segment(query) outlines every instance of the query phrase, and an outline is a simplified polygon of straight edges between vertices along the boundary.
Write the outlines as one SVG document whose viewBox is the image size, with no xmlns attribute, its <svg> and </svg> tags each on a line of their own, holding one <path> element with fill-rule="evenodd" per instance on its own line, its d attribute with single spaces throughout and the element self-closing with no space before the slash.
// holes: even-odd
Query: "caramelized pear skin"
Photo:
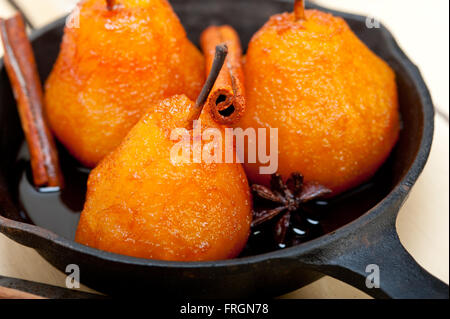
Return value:
<svg viewBox="0 0 450 319">
<path fill-rule="evenodd" d="M 250 230 L 252 202 L 248 182 L 241 164 L 176 163 L 171 162 L 170 151 L 177 141 L 170 140 L 171 131 L 184 121 L 194 103 L 185 96 L 175 96 L 164 101 L 143 117 L 130 132 L 119 147 L 103 159 L 99 165 L 91 172 L 88 183 L 87 198 L 76 233 L 76 242 L 107 251 L 137 257 L 162 260 L 179 261 L 200 261 L 230 259 L 237 256 L 246 244 Z M 225 134 L 223 128 L 213 121 L 207 111 L 200 116 L 203 131 L 209 128 L 218 128 Z"/>
<path fill-rule="evenodd" d="M 343 19 L 315 10 L 306 10 L 304 19 L 296 19 L 294 14 L 286 13 L 273 16 L 253 38 L 248 49 L 245 67 L 247 110 L 239 125 L 243 128 L 273 127 L 279 130 L 279 172 L 284 178 L 295 172 L 301 172 L 307 181 L 315 181 L 333 190 L 334 195 L 350 189 L 368 180 L 386 160 L 398 139 L 400 127 L 397 87 L 393 70 L 358 39 Z M 269 185 L 269 176 L 259 174 L 260 163 L 244 165 L 250 182 Z"/>
<path fill-rule="evenodd" d="M 185 30 L 167 0 L 125 0 L 117 1 L 112 10 L 108 10 L 106 0 L 85 0 L 78 5 L 79 26 L 73 25 L 66 26 L 60 54 L 46 85 L 45 99 L 47 116 L 52 129 L 58 140 L 85 166 L 93 167 L 106 155 L 117 147 L 132 127 L 156 102 L 177 94 L 184 94 L 193 100 L 197 97 L 205 79 L 204 58 L 197 48 L 187 39 Z"/>
</svg>

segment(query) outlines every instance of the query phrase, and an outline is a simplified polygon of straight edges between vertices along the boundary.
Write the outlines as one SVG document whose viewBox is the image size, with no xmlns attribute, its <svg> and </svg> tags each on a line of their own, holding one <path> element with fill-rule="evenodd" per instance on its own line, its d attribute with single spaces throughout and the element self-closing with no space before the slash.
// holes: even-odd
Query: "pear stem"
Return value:
<svg viewBox="0 0 450 319">
<path fill-rule="evenodd" d="M 305 5 L 304 0 L 295 0 L 294 8 L 294 12 L 296 21 L 306 20 L 305 11 Z"/>
<path fill-rule="evenodd" d="M 220 73 L 225 61 L 226 57 L 228 53 L 228 47 L 225 43 L 216 46 L 215 56 L 212 67 L 208 77 L 203 87 L 201 92 L 198 97 L 196 102 L 188 117 L 186 126 L 188 129 L 192 129 L 193 121 L 198 120 L 201 113 L 208 97 Z"/>
<path fill-rule="evenodd" d="M 113 0 L 106 0 L 107 4 L 107 8 L 110 12 L 111 11 L 114 9 L 115 3 L 117 1 Z"/>
</svg>

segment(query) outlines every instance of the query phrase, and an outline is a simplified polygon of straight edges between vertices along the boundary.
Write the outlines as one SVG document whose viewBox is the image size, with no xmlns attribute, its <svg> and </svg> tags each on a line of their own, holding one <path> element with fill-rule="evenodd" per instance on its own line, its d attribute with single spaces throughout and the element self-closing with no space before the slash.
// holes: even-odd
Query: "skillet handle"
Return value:
<svg viewBox="0 0 450 319">
<path fill-rule="evenodd" d="M 307 264 L 315 270 L 345 282 L 365 292 L 375 298 L 412 299 L 449 299 L 449 286 L 433 276 L 420 266 L 404 248 L 400 242 L 395 226 L 395 222 L 398 210 L 385 213 L 380 213 L 379 217 L 363 220 L 357 229 L 344 235 L 333 234 L 337 237 L 324 244 L 318 247 L 301 258 L 302 263 Z M 379 269 L 379 288 L 373 287 L 376 282 L 377 273 Z M 369 280 L 369 287 L 365 284 Z"/>
</svg>

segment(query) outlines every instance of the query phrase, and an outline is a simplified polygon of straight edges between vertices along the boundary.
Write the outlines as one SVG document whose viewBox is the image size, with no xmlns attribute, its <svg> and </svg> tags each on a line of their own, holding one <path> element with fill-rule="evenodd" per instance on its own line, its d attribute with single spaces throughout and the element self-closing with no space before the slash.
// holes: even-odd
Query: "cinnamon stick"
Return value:
<svg viewBox="0 0 450 319">
<path fill-rule="evenodd" d="M 304 0 L 295 0 L 294 9 L 294 13 L 296 21 L 304 20 L 306 19 L 305 12 L 305 5 Z"/>
<path fill-rule="evenodd" d="M 49 188 L 56 190 L 63 186 L 63 179 L 59 165 L 58 156 L 54 140 L 46 123 L 44 113 L 44 104 L 42 86 L 39 77 L 36 64 L 31 45 L 27 36 L 24 22 L 21 14 L 18 14 L 6 20 L 0 18 L 0 30 L 2 41 L 4 48 L 4 62 L 11 84 L 17 104 L 22 126 L 30 153 L 33 178 L 35 186 L 41 188 Z"/>
<path fill-rule="evenodd" d="M 211 26 L 204 31 L 201 36 L 201 46 L 206 58 L 207 72 L 209 73 L 211 69 L 213 61 L 215 48 L 218 44 L 223 43 L 227 44 L 229 51 L 224 67 L 220 73 L 216 82 L 207 100 L 206 105 L 214 120 L 219 123 L 225 125 L 232 125 L 237 123 L 244 113 L 246 108 L 245 99 L 244 78 L 242 64 L 242 50 L 239 37 L 236 31 L 231 26 Z"/>
<path fill-rule="evenodd" d="M 228 54 L 228 48 L 226 44 L 223 43 L 216 46 L 214 52 L 214 57 L 211 68 L 206 81 L 196 101 L 195 105 L 190 112 L 186 120 L 184 127 L 190 130 L 193 126 L 193 121 L 198 120 L 198 119 L 202 112 L 209 96 L 215 84 L 220 73 L 223 68 L 226 58 Z"/>
</svg>

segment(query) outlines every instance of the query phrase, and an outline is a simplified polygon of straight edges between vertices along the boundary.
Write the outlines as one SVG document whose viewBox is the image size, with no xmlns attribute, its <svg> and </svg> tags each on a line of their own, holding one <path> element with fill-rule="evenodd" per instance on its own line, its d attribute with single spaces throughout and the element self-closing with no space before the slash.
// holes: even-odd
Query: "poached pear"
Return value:
<svg viewBox="0 0 450 319">
<path fill-rule="evenodd" d="M 177 94 L 184 94 L 192 100 L 198 95 L 204 82 L 204 58 L 197 48 L 188 40 L 184 29 L 167 0 L 86 0 L 80 2 L 73 14 L 79 14 L 79 25 L 70 24 L 66 26 L 59 56 L 46 85 L 45 99 L 47 116 L 51 127 L 58 140 L 85 166 L 93 167 L 106 155 L 117 147 L 139 118 L 161 100 Z"/>
<path fill-rule="evenodd" d="M 246 58 L 245 71 L 247 111 L 238 125 L 243 128 L 278 128 L 279 142 L 278 173 L 286 178 L 295 172 L 301 172 L 307 181 L 315 181 L 331 189 L 335 195 L 350 189 L 369 179 L 386 160 L 397 141 L 400 127 L 397 88 L 393 70 L 360 41 L 343 19 L 317 10 L 304 10 L 303 1 L 296 1 L 295 12 L 275 15 L 256 33 L 250 42 Z M 259 174 L 261 164 L 244 163 L 250 182 L 268 185 L 270 176 Z"/>
</svg>

